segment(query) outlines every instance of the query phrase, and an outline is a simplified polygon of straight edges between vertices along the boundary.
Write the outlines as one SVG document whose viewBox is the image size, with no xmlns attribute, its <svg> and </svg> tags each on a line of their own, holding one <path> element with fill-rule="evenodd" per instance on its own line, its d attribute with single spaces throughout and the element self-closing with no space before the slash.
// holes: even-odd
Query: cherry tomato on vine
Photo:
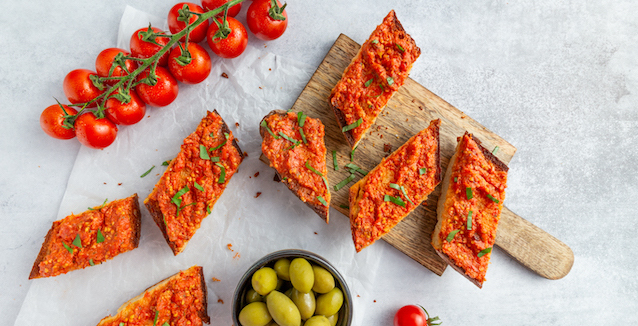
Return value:
<svg viewBox="0 0 638 326">
<path fill-rule="evenodd" d="M 188 2 L 180 2 L 171 8 L 168 14 L 168 26 L 171 33 L 175 34 L 183 30 L 187 26 L 185 21 L 187 15 L 184 11 L 186 10 L 198 13 L 204 13 L 204 9 L 200 6 L 196 4 Z M 205 39 L 207 30 L 209 25 L 208 21 L 205 21 L 190 31 L 189 38 L 189 42 L 199 43 Z M 198 16 L 194 14 L 190 14 L 189 23 L 191 23 L 197 20 Z M 180 11 L 183 12 L 182 16 L 184 20 L 180 20 Z M 184 42 L 185 38 L 184 37 L 179 40 Z"/>
<path fill-rule="evenodd" d="M 76 118 L 74 125 L 79 142 L 88 147 L 96 149 L 101 149 L 107 147 L 112 144 L 116 137 L 118 129 L 114 123 L 105 117 L 98 119 L 92 111 L 89 111 Z"/>
<path fill-rule="evenodd" d="M 441 324 L 439 317 L 434 317 L 430 318 L 426 310 L 420 306 L 414 305 L 406 305 L 399 309 L 395 315 L 394 320 L 394 326 L 432 326 Z"/>
<path fill-rule="evenodd" d="M 152 37 L 152 33 L 163 34 L 165 33 L 159 29 L 149 25 L 149 27 L 142 28 L 133 33 L 130 40 L 130 47 L 133 57 L 145 59 L 150 57 L 162 49 L 170 40 L 168 37 L 162 37 L 158 36 Z M 162 55 L 158 61 L 158 66 L 167 66 L 169 51 L 168 51 Z M 157 44 L 152 43 L 153 39 Z"/>
<path fill-rule="evenodd" d="M 286 4 L 281 6 L 279 0 L 255 0 L 249 7 L 247 13 L 247 24 L 252 33 L 258 38 L 264 40 L 273 40 L 279 38 L 286 30 L 288 21 L 287 14 L 285 10 Z"/>
<path fill-rule="evenodd" d="M 201 82 L 207 78 L 211 71 L 211 58 L 205 48 L 195 43 L 188 43 L 188 51 L 186 56 L 182 56 L 184 44 L 183 43 L 172 50 L 169 56 L 169 60 L 168 67 L 171 73 L 178 81 L 189 84 L 196 84 Z"/>
<path fill-rule="evenodd" d="M 156 77 L 156 82 L 153 86 L 145 83 L 141 83 L 137 85 L 135 90 L 142 100 L 147 104 L 158 107 L 162 107 L 170 104 L 177 98 L 179 89 L 177 81 L 168 70 L 162 67 L 156 67 L 155 73 Z M 149 68 L 138 75 L 138 82 L 149 77 Z"/>
<path fill-rule="evenodd" d="M 231 0 L 202 0 L 202 5 L 206 11 L 214 10 L 215 9 L 221 6 L 230 1 Z M 239 13 L 241 9 L 242 3 L 233 6 L 228 9 L 228 16 L 230 17 L 234 17 Z M 223 11 L 215 16 L 220 17 L 224 15 Z"/>
<path fill-rule="evenodd" d="M 87 69 L 77 69 L 68 73 L 64 78 L 63 85 L 64 92 L 67 98 L 72 104 L 76 104 L 88 102 L 100 95 L 104 92 L 104 85 L 100 85 L 97 81 L 98 75 L 94 72 Z M 94 102 L 87 107 L 94 107 L 98 104 Z M 101 91 L 97 86 L 102 87 Z"/>
<path fill-rule="evenodd" d="M 130 59 L 126 60 L 122 59 L 123 56 L 129 56 L 129 52 L 119 48 L 107 48 L 99 53 L 96 59 L 96 67 L 97 75 L 101 77 L 117 77 L 125 76 L 134 71 L 138 66 L 136 62 Z M 115 79 L 107 80 L 104 82 L 108 85 L 113 85 L 120 80 Z M 109 73 L 115 63 L 111 76 Z M 125 71 L 122 66 L 126 67 Z"/>
<path fill-rule="evenodd" d="M 207 42 L 212 51 L 219 56 L 223 58 L 233 58 L 237 57 L 243 53 L 247 46 L 248 40 L 248 36 L 245 28 L 239 21 L 231 17 L 227 17 L 226 23 L 223 22 L 223 18 L 215 18 L 216 23 L 210 25 L 207 32 Z"/>
<path fill-rule="evenodd" d="M 144 116 L 146 112 L 146 105 L 133 89 L 129 92 L 130 100 L 128 103 L 124 103 L 116 98 L 112 97 L 107 100 L 105 104 L 105 116 L 115 124 L 131 125 L 140 121 Z"/>
<path fill-rule="evenodd" d="M 46 134 L 54 138 L 61 139 L 69 139 L 74 138 L 76 134 L 72 124 L 68 122 L 67 118 L 78 113 L 76 109 L 65 105 L 55 104 L 48 107 L 41 113 L 40 120 L 40 126 Z"/>
</svg>

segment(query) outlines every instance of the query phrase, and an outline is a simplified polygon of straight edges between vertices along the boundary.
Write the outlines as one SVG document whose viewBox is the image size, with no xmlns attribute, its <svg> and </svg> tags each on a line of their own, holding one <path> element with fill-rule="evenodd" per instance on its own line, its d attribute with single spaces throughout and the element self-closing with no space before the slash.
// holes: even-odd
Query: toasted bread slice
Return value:
<svg viewBox="0 0 638 326">
<path fill-rule="evenodd" d="M 291 191 L 311 208 L 327 223 L 329 222 L 329 207 L 331 196 L 327 179 L 326 152 L 324 141 L 324 127 L 320 120 L 304 116 L 303 112 L 297 113 L 288 112 L 281 110 L 276 110 L 271 112 L 263 118 L 260 124 L 260 134 L 262 138 L 262 152 L 269 161 L 269 165 L 275 169 L 281 181 L 285 183 Z"/>
<path fill-rule="evenodd" d="M 496 233 L 505 195 L 508 167 L 489 151 L 483 147 L 478 139 L 466 132 L 459 140 L 455 152 L 448 165 L 442 186 L 441 195 L 437 204 L 437 223 L 432 238 L 432 244 L 437 253 L 451 266 L 480 288 L 485 280 L 485 276 L 491 255 L 491 249 L 495 243 Z"/>
<path fill-rule="evenodd" d="M 421 204 L 441 181 L 439 134 L 440 119 L 432 120 L 429 126 L 411 138 L 389 156 L 385 158 L 371 171 L 349 189 L 350 219 L 353 241 L 357 252 L 379 239 L 388 232 L 420 204 Z"/>
<path fill-rule="evenodd" d="M 354 149 L 363 138 L 366 132 L 374 123 L 377 117 L 397 90 L 404 84 L 414 62 L 420 55 L 421 51 L 416 45 L 413 39 L 405 31 L 393 9 L 364 43 L 343 73 L 341 80 L 334 87 L 329 98 L 329 103 L 336 116 L 339 125 L 349 145 Z"/>
<path fill-rule="evenodd" d="M 203 268 L 199 266 L 194 266 L 178 273 L 152 286 L 139 295 L 123 304 L 117 311 L 116 315 L 103 318 L 97 326 L 144 325 L 178 325 L 189 325 L 198 326 L 204 323 L 210 324 L 210 318 L 207 312 L 207 289 L 203 273 Z"/>
<path fill-rule="evenodd" d="M 225 189 L 228 183 L 237 170 L 243 159 L 243 154 L 231 132 L 226 124 L 216 111 L 208 111 L 206 116 L 202 119 L 196 130 L 186 138 L 176 158 L 172 160 L 151 193 L 144 201 L 145 205 L 164 236 L 175 256 L 181 252 L 200 226 L 203 219 L 209 215 L 214 205 Z"/>
<path fill-rule="evenodd" d="M 34 263 L 29 279 L 55 276 L 104 262 L 121 253 L 137 248 L 139 243 L 141 223 L 141 217 L 137 193 L 129 197 L 114 201 L 92 208 L 78 215 L 73 214 L 54 222 L 46 236 L 41 249 Z"/>
</svg>

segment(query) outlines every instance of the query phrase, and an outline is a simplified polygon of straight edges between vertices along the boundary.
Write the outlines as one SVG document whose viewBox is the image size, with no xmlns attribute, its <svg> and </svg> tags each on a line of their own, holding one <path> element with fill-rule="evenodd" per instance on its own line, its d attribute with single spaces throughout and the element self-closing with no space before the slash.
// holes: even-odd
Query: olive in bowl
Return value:
<svg viewBox="0 0 638 326">
<path fill-rule="evenodd" d="M 326 260 L 320 256 L 308 251 L 293 249 L 274 252 L 260 259 L 249 268 L 239 281 L 233 297 L 233 321 L 236 326 L 268 326 L 272 325 L 287 326 L 350 326 L 352 321 L 352 297 L 345 280 L 335 268 Z"/>
</svg>

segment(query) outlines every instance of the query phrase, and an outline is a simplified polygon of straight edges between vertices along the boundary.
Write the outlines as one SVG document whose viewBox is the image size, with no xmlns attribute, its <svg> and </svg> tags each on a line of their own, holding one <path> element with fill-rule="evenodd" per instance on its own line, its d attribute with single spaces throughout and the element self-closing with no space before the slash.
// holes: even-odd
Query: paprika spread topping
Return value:
<svg viewBox="0 0 638 326">
<path fill-rule="evenodd" d="M 345 70 L 341 79 L 332 90 L 329 100 L 339 123 L 351 147 L 354 148 L 363 137 L 392 96 L 405 82 L 413 64 L 421 52 L 411 37 L 405 31 L 392 10 L 384 19 L 382 24 L 378 26 L 364 43 L 357 54 Z"/>
<path fill-rule="evenodd" d="M 439 141 L 439 132 L 440 120 L 432 120 L 429 126 L 410 139 L 398 149 L 385 159 L 362 179 L 350 188 L 350 220 L 353 239 L 357 252 L 376 241 L 388 232 L 414 209 L 421 204 L 440 182 L 441 178 Z"/>
</svg>

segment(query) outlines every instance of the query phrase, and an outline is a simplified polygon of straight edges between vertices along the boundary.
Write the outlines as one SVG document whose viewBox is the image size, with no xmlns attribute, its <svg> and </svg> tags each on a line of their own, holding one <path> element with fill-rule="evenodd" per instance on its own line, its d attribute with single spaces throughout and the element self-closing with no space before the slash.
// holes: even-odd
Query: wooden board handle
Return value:
<svg viewBox="0 0 638 326">
<path fill-rule="evenodd" d="M 553 280 L 560 279 L 569 273 L 574 261 L 574 256 L 572 251 L 567 245 L 541 229 L 512 212 L 507 207 L 503 207 L 496 237 L 496 245 L 502 249 L 524 266 L 543 277 Z"/>
</svg>

